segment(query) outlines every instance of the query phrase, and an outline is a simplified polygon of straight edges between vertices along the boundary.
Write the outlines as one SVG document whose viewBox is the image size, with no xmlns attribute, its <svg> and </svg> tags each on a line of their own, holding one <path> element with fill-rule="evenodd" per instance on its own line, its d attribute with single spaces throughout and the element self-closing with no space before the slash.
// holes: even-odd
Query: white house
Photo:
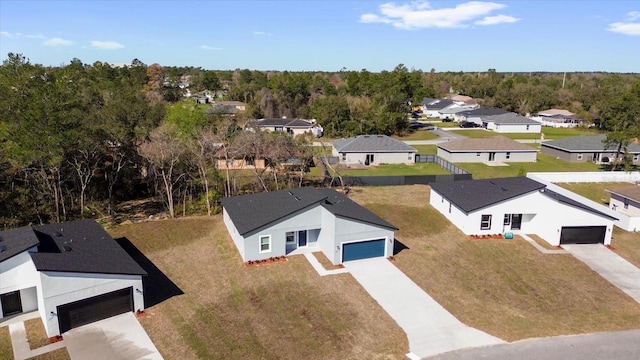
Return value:
<svg viewBox="0 0 640 360">
<path fill-rule="evenodd" d="M 561 109 L 550 109 L 538 112 L 529 118 L 539 122 L 544 126 L 552 127 L 557 128 L 570 128 L 575 127 L 582 124 L 582 120 L 578 119 L 575 114 L 567 110 Z"/>
<path fill-rule="evenodd" d="M 537 156 L 537 149 L 502 136 L 496 136 L 489 138 L 467 138 L 445 142 L 437 144 L 437 155 L 447 161 L 456 163 L 463 162 L 536 162 Z"/>
<path fill-rule="evenodd" d="M 444 182 L 438 182 L 431 184 L 430 204 L 467 235 L 482 235 L 512 233 L 536 234 L 552 245 L 584 243 L 597 243 L 610 244 L 614 218 L 604 213 L 550 190 L 543 184 L 525 177 L 506 178 Z"/>
<path fill-rule="evenodd" d="M 248 126 L 267 131 L 282 131 L 295 136 L 307 133 L 311 133 L 316 137 L 321 137 L 323 134 L 323 128 L 313 119 L 309 120 L 307 119 L 289 118 L 284 117 L 280 118 L 273 118 L 259 119 Z"/>
<path fill-rule="evenodd" d="M 371 165 L 399 163 L 410 164 L 415 162 L 416 149 L 409 146 L 403 142 L 384 135 L 359 135 L 354 137 L 343 139 L 337 139 L 333 141 L 333 147 L 332 151 L 333 155 L 339 157 L 341 164 L 358 164 Z"/>
<path fill-rule="evenodd" d="M 425 114 L 427 118 L 438 118 L 442 115 L 440 113 L 442 110 L 461 107 L 460 104 L 449 99 L 433 99 L 427 98 L 423 99 L 422 106 L 423 114 Z"/>
<path fill-rule="evenodd" d="M 309 251 L 322 251 L 334 265 L 347 261 L 376 257 L 388 257 L 393 255 L 394 233 L 397 228 L 340 193 L 332 189 L 319 189 L 308 187 L 222 198 L 224 223 L 244 262 L 258 260 Z"/>
<path fill-rule="evenodd" d="M 640 218 L 640 186 L 636 185 L 631 185 L 629 186 L 620 187 L 613 189 L 607 189 L 606 191 L 610 193 L 609 207 L 614 210 L 620 213 L 631 217 Z"/>
<path fill-rule="evenodd" d="M 455 107 L 448 107 L 439 111 L 439 118 L 442 119 L 447 119 L 445 118 L 451 119 L 455 121 L 459 121 L 457 119 L 457 114 L 458 114 L 464 111 L 467 111 L 475 109 L 479 107 L 478 105 L 461 105 L 463 106 Z"/>
<path fill-rule="evenodd" d="M 499 133 L 541 133 L 541 123 L 515 113 L 506 113 L 497 115 L 483 116 L 481 119 L 483 126 L 489 130 L 492 130 Z"/>
<path fill-rule="evenodd" d="M 128 255 L 126 251 L 93 220 L 82 220 L 73 222 L 12 229 L 0 232 L 0 318 L 31 311 L 38 311 L 49 337 L 61 334 L 70 329 L 126 312 L 144 309 L 142 277 L 148 274 Z"/>
<path fill-rule="evenodd" d="M 483 119 L 488 116 L 500 115 L 508 113 L 508 112 L 498 108 L 493 107 L 491 108 L 478 108 L 470 110 L 462 111 L 455 114 L 455 120 L 461 122 L 467 121 L 475 123 L 479 125 L 483 125 Z"/>
</svg>

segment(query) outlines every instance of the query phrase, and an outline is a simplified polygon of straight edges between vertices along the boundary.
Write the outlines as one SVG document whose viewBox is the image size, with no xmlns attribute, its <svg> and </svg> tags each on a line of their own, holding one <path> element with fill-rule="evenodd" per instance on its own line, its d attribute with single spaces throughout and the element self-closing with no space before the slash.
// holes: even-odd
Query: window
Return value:
<svg viewBox="0 0 640 360">
<path fill-rule="evenodd" d="M 249 157 L 247 158 L 246 159 L 246 164 L 249 165 L 255 165 L 255 161 L 253 157 Z"/>
<path fill-rule="evenodd" d="M 232 167 L 233 163 L 233 160 L 226 160 L 226 166 L 227 168 Z"/>
<path fill-rule="evenodd" d="M 260 236 L 259 240 L 260 246 L 260 253 L 270 252 L 271 250 L 271 246 L 270 248 L 271 242 L 271 235 L 262 235 L 264 236 Z"/>
<path fill-rule="evenodd" d="M 506 214 L 505 213 L 504 218 L 503 224 L 506 225 L 510 225 L 511 223 L 511 214 Z"/>
<path fill-rule="evenodd" d="M 530 126 L 531 125 L 526 125 L 526 130 L 529 130 Z"/>
<path fill-rule="evenodd" d="M 286 243 L 289 244 L 294 244 L 295 242 L 295 233 L 293 232 L 287 232 L 286 235 Z"/>
<path fill-rule="evenodd" d="M 634 154 L 633 158 L 633 162 L 638 162 L 639 159 L 640 161 L 640 154 Z"/>
<path fill-rule="evenodd" d="M 482 215 L 481 218 L 481 230 L 490 230 L 491 228 L 491 223 L 492 215 Z"/>
<path fill-rule="evenodd" d="M 276 126 L 275 129 L 275 131 L 283 131 L 284 129 L 284 127 L 282 126 Z"/>
<path fill-rule="evenodd" d="M 628 209 L 629 204 L 629 200 L 628 198 L 624 198 L 624 209 Z"/>
<path fill-rule="evenodd" d="M 577 156 L 577 160 L 581 160 L 583 159 L 583 155 L 582 153 L 578 153 Z"/>
<path fill-rule="evenodd" d="M 408 153 L 408 160 L 412 160 L 413 158 L 413 153 Z"/>
<path fill-rule="evenodd" d="M 479 153 L 478 151 L 476 154 L 477 157 L 480 157 L 481 155 L 480 151 Z"/>
<path fill-rule="evenodd" d="M 507 152 L 506 155 L 506 159 L 510 159 L 510 152 Z"/>
<path fill-rule="evenodd" d="M 341 156 L 342 154 L 342 160 L 344 161 L 348 160 L 347 159 L 346 153 L 342 153 Z"/>
</svg>

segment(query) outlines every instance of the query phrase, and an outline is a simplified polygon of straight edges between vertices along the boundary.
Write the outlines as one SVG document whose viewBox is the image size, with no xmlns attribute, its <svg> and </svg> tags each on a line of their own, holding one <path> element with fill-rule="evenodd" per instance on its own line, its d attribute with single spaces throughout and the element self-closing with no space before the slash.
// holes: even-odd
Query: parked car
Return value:
<svg viewBox="0 0 640 360">
<path fill-rule="evenodd" d="M 430 124 L 426 124 L 418 122 L 412 122 L 409 127 L 414 130 L 435 130 L 435 126 L 434 126 Z"/>
<path fill-rule="evenodd" d="M 476 128 L 481 126 L 473 122 L 469 122 L 465 121 L 466 122 L 462 122 L 459 126 L 461 128 Z"/>
<path fill-rule="evenodd" d="M 452 122 L 452 119 L 448 117 L 444 117 L 446 118 L 442 119 L 442 122 Z"/>
<path fill-rule="evenodd" d="M 411 116 L 412 118 L 417 119 L 421 117 L 421 115 L 419 113 L 415 112 L 413 112 Z"/>
</svg>

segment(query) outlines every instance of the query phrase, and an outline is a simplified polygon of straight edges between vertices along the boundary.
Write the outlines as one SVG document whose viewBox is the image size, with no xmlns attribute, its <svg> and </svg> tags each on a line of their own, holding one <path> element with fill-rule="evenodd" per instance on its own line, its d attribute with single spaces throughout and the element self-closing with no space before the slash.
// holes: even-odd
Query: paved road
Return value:
<svg viewBox="0 0 640 360">
<path fill-rule="evenodd" d="M 583 262 L 601 276 L 640 303 L 640 269 L 601 244 L 579 244 L 577 245 L 563 245 L 561 246 L 579 260 Z M 637 357 L 640 358 L 640 353 Z"/>
<path fill-rule="evenodd" d="M 376 258 L 356 261 L 345 262 L 344 266 L 363 287 L 398 324 L 406 332 L 409 342 L 410 353 L 406 355 L 413 359 L 417 359 L 459 349 L 505 343 L 502 340 L 462 323 L 433 299 L 386 258 Z"/>
<path fill-rule="evenodd" d="M 480 359 L 503 360 L 510 360 L 514 359 L 523 360 L 606 360 L 610 359 L 621 360 L 637 360 L 640 356 L 640 330 L 625 331 L 569 336 L 563 336 L 525 340 L 513 343 L 473 349 L 460 350 L 427 358 L 431 360 L 475 360 Z"/>
</svg>

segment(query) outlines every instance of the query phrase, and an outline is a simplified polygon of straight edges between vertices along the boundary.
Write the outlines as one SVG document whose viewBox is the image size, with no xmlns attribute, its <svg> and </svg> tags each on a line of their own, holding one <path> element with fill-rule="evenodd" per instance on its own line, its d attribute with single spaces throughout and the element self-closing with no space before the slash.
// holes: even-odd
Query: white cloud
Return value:
<svg viewBox="0 0 640 360">
<path fill-rule="evenodd" d="M 0 36 L 11 37 L 15 36 L 15 35 L 6 31 L 0 31 Z"/>
<path fill-rule="evenodd" d="M 627 20 L 629 21 L 633 21 L 640 18 L 640 11 L 632 11 L 627 14 Z"/>
<path fill-rule="evenodd" d="M 23 36 L 27 37 L 25 38 L 36 39 L 44 39 L 45 37 L 41 34 L 27 34 Z"/>
<path fill-rule="evenodd" d="M 273 36 L 273 34 L 261 31 L 254 31 L 253 34 L 259 36 Z"/>
<path fill-rule="evenodd" d="M 46 38 L 43 35 L 39 34 L 28 34 L 16 33 L 12 33 L 5 31 L 0 31 L 0 36 L 10 37 L 24 37 L 32 39 L 42 39 Z"/>
<path fill-rule="evenodd" d="M 361 15 L 360 22 L 367 23 L 381 23 L 390 24 L 397 28 L 404 29 L 433 28 L 467 28 L 474 19 L 483 18 L 475 22 L 479 25 L 492 25 L 502 23 L 512 23 L 521 19 L 506 15 L 486 16 L 497 10 L 504 9 L 506 5 L 492 2 L 472 1 L 459 4 L 454 7 L 435 9 L 426 1 L 417 1 L 409 4 L 401 5 L 397 5 L 394 3 L 386 3 L 380 6 L 380 15 L 370 13 Z"/>
<path fill-rule="evenodd" d="M 479 25 L 485 26 L 506 23 L 514 23 L 520 20 L 522 20 L 521 19 L 510 16 L 504 15 L 498 15 L 496 16 L 489 16 L 475 22 L 474 24 Z"/>
<path fill-rule="evenodd" d="M 55 47 L 62 46 L 70 46 L 74 44 L 73 41 L 68 40 L 57 37 L 54 37 L 43 42 L 43 45 Z"/>
<path fill-rule="evenodd" d="M 206 45 L 201 45 L 200 48 L 207 50 L 222 50 L 222 48 L 218 47 L 214 47 Z"/>
<path fill-rule="evenodd" d="M 618 22 L 609 24 L 609 28 L 606 30 L 616 33 L 633 36 L 640 36 L 640 23 L 624 22 Z"/>
<path fill-rule="evenodd" d="M 92 46 L 99 49 L 109 50 L 113 50 L 117 49 L 124 48 L 124 45 L 114 41 L 97 41 L 93 40 L 95 41 L 91 41 L 91 46 Z"/>
</svg>

